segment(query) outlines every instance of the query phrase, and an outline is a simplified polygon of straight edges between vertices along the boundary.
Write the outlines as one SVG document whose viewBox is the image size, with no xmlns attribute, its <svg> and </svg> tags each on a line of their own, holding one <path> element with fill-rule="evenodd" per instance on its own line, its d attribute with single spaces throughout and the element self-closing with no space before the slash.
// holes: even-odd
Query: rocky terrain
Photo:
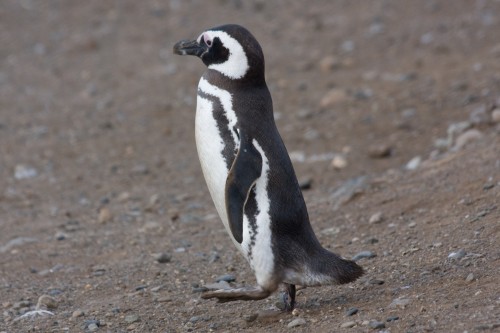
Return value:
<svg viewBox="0 0 500 333">
<path fill-rule="evenodd" d="M 4 0 L 0 5 L 0 332 L 478 332 L 496 332 L 500 327 L 500 0 L 417 1 L 301 1 L 156 1 L 56 1 Z M 263 301 L 220 304 L 200 299 L 200 293 L 213 285 L 251 285 L 256 283 L 247 263 L 236 251 L 217 216 L 201 174 L 194 141 L 195 86 L 205 67 L 198 59 L 174 56 L 171 47 L 179 39 L 196 38 L 204 29 L 226 23 L 244 24 L 259 39 L 266 57 L 267 81 L 273 97 L 276 121 L 291 156 L 306 199 L 313 227 L 324 246 L 349 258 L 355 257 L 367 272 L 359 281 L 345 286 L 329 286 L 299 290 L 297 311 L 283 314 L 278 293 Z"/>
</svg>

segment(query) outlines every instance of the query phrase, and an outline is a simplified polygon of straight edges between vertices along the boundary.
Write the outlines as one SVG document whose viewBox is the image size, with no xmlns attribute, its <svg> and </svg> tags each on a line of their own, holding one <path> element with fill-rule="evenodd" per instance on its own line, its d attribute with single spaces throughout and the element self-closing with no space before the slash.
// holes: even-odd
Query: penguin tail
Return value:
<svg viewBox="0 0 500 333">
<path fill-rule="evenodd" d="M 320 273 L 324 276 L 329 276 L 335 283 L 340 284 L 344 284 L 352 282 L 356 280 L 364 274 L 364 269 L 353 261 L 341 258 L 341 257 L 323 248 L 320 256 L 315 263 L 313 268 L 315 271 Z"/>
<path fill-rule="evenodd" d="M 335 278 L 339 284 L 344 284 L 352 282 L 356 280 L 364 274 L 364 269 L 353 261 L 340 258 L 340 263 L 335 271 Z"/>
</svg>

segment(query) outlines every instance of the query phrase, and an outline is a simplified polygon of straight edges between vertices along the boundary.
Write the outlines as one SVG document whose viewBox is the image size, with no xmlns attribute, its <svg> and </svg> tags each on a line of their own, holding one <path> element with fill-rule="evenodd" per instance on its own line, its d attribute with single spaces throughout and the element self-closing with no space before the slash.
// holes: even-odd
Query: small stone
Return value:
<svg viewBox="0 0 500 333">
<path fill-rule="evenodd" d="M 204 318 L 200 316 L 194 316 L 190 318 L 189 321 L 189 322 L 194 323 L 204 320 Z"/>
<path fill-rule="evenodd" d="M 149 212 L 153 211 L 158 204 L 160 200 L 160 198 L 159 194 L 153 194 L 149 199 L 147 206 L 146 204 L 145 210 Z"/>
<path fill-rule="evenodd" d="M 98 221 L 101 225 L 102 224 L 106 223 L 112 220 L 112 215 L 110 211 L 107 207 L 102 207 L 99 211 L 98 217 Z"/>
<path fill-rule="evenodd" d="M 358 313 L 359 309 L 355 307 L 351 307 L 353 308 L 349 308 L 346 312 L 346 316 L 352 316 L 357 313 Z"/>
<path fill-rule="evenodd" d="M 299 186 L 301 190 L 306 190 L 311 189 L 313 180 L 313 179 L 309 177 L 304 179 L 303 179 L 299 181 Z"/>
<path fill-rule="evenodd" d="M 369 326 L 374 329 L 380 329 L 385 328 L 385 323 L 379 321 L 373 320 L 369 322 Z"/>
<path fill-rule="evenodd" d="M 448 256 L 448 258 L 454 260 L 458 260 L 462 258 L 466 255 L 466 253 L 464 249 L 460 249 L 456 252 L 451 252 Z"/>
<path fill-rule="evenodd" d="M 140 320 L 139 316 L 135 314 L 130 314 L 132 315 L 127 315 L 124 320 L 125 320 L 125 322 L 130 324 L 131 323 L 138 322 Z"/>
<path fill-rule="evenodd" d="M 67 234 L 61 231 L 57 231 L 55 235 L 55 239 L 59 241 L 65 240 L 67 238 Z"/>
<path fill-rule="evenodd" d="M 407 298 L 400 297 L 395 299 L 390 303 L 389 308 L 399 307 L 401 308 L 405 308 L 411 301 L 411 300 Z"/>
<path fill-rule="evenodd" d="M 38 175 L 38 171 L 34 168 L 30 166 L 29 166 L 21 164 L 15 166 L 14 175 L 15 179 L 19 180 L 32 178 L 37 176 Z"/>
<path fill-rule="evenodd" d="M 469 144 L 482 138 L 484 136 L 481 132 L 476 129 L 470 129 L 465 132 L 459 135 L 456 139 L 455 144 L 452 149 L 453 151 L 457 151 L 463 148 Z"/>
<path fill-rule="evenodd" d="M 78 309 L 79 310 L 75 310 L 72 314 L 73 319 L 74 318 L 83 317 L 85 314 L 82 310 Z"/>
<path fill-rule="evenodd" d="M 133 324 L 129 324 L 131 325 L 127 326 L 127 330 L 130 331 L 135 331 L 137 327 L 137 325 Z"/>
<path fill-rule="evenodd" d="M 202 286 L 209 290 L 216 290 L 225 289 L 229 289 L 231 288 L 228 282 L 224 281 L 219 281 L 221 282 L 208 284 Z"/>
<path fill-rule="evenodd" d="M 362 251 L 360 252 L 354 256 L 352 258 L 353 261 L 357 261 L 363 259 L 370 259 L 376 257 L 376 255 L 374 252 L 370 251 Z"/>
<path fill-rule="evenodd" d="M 324 95 L 320 102 L 320 107 L 323 108 L 327 108 L 342 103 L 346 101 L 348 97 L 345 91 L 341 89 L 335 88 L 328 92 Z"/>
<path fill-rule="evenodd" d="M 408 170 L 412 171 L 417 169 L 420 165 L 422 160 L 420 156 L 416 156 L 407 163 L 405 167 Z"/>
<path fill-rule="evenodd" d="M 432 33 L 430 32 L 423 34 L 420 38 L 420 43 L 424 45 L 427 45 L 433 42 L 434 41 L 434 37 Z"/>
<path fill-rule="evenodd" d="M 135 166 L 131 169 L 131 173 L 141 175 L 145 175 L 150 173 L 149 168 L 144 164 L 140 164 Z"/>
<path fill-rule="evenodd" d="M 399 320 L 399 317 L 397 316 L 391 316 L 386 319 L 387 322 L 391 322 Z"/>
<path fill-rule="evenodd" d="M 385 158 L 391 156 L 392 152 L 392 148 L 390 145 L 386 144 L 375 144 L 377 145 L 373 145 L 368 148 L 368 153 L 369 157 L 376 159 Z"/>
<path fill-rule="evenodd" d="M 376 224 L 380 223 L 384 220 L 383 213 L 379 211 L 379 212 L 374 213 L 369 219 L 369 224 Z"/>
<path fill-rule="evenodd" d="M 487 111 L 487 108 L 485 104 L 482 104 L 474 109 L 470 114 L 469 119 L 472 124 L 477 125 L 486 124 L 490 123 L 490 116 Z"/>
<path fill-rule="evenodd" d="M 491 114 L 491 118 L 494 124 L 495 123 L 500 123 L 500 108 L 497 108 L 493 110 Z"/>
<path fill-rule="evenodd" d="M 218 276 L 215 280 L 217 283 L 222 281 L 229 282 L 227 283 L 236 281 L 236 277 L 234 275 L 230 274 L 226 274 L 224 275 Z"/>
<path fill-rule="evenodd" d="M 101 327 L 100 321 L 95 319 L 88 319 L 90 320 L 85 320 L 85 328 L 89 328 L 90 326 L 94 327 L 94 325 L 98 328 L 100 325 Z M 94 329 L 95 332 L 97 329 Z"/>
<path fill-rule="evenodd" d="M 353 51 L 354 51 L 355 45 L 354 41 L 350 40 L 347 40 L 343 42 L 340 47 L 341 47 L 342 51 L 349 53 Z"/>
<path fill-rule="evenodd" d="M 48 295 L 42 295 L 38 300 L 36 307 L 36 309 L 40 309 L 43 307 L 44 307 L 48 309 L 53 309 L 57 308 L 58 304 L 56 300 L 52 297 Z"/>
<path fill-rule="evenodd" d="M 96 332 L 99 328 L 99 327 L 96 323 L 92 323 L 88 325 L 87 328 L 89 332 Z"/>
<path fill-rule="evenodd" d="M 295 316 L 299 316 L 300 312 L 296 307 L 292 312 L 292 315 Z"/>
<path fill-rule="evenodd" d="M 473 273 L 469 273 L 467 277 L 466 278 L 466 282 L 470 282 L 469 283 L 475 280 L 473 279 L 475 278 Z"/>
<path fill-rule="evenodd" d="M 331 163 L 332 167 L 336 169 L 342 169 L 346 167 L 348 163 L 347 164 L 347 160 L 343 157 L 344 156 L 338 155 L 334 157 Z"/>
<path fill-rule="evenodd" d="M 447 131 L 448 139 L 451 141 L 453 141 L 455 137 L 463 133 L 471 127 L 471 123 L 467 121 L 463 121 L 465 122 L 453 123 L 448 127 Z"/>
<path fill-rule="evenodd" d="M 159 263 L 169 263 L 171 260 L 171 255 L 165 252 L 163 252 L 155 255 L 155 260 Z"/>
<path fill-rule="evenodd" d="M 345 322 L 340 325 L 340 328 L 351 328 L 355 326 L 356 326 L 356 322 L 352 321 L 347 321 L 349 322 Z"/>
<path fill-rule="evenodd" d="M 306 324 L 306 320 L 302 318 L 297 318 L 288 323 L 287 327 L 290 328 L 296 327 L 299 326 L 304 325 Z"/>
<path fill-rule="evenodd" d="M 368 279 L 368 284 L 375 285 L 382 285 L 386 282 L 384 280 L 376 279 L 370 279 L 369 281 Z"/>
<path fill-rule="evenodd" d="M 253 313 L 255 314 L 246 315 L 242 318 L 247 322 L 252 322 L 256 320 L 258 316 L 258 314 L 257 313 Z"/>
<path fill-rule="evenodd" d="M 340 67 L 341 64 L 340 63 L 335 57 L 331 56 L 327 56 L 320 60 L 319 65 L 320 69 L 324 72 L 326 72 L 334 70 Z"/>
</svg>

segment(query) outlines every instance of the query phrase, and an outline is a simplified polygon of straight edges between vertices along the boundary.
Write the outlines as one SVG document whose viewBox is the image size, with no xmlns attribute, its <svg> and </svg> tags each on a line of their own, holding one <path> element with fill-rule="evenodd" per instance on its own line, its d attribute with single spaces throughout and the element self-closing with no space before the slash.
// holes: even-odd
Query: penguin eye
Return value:
<svg viewBox="0 0 500 333">
<path fill-rule="evenodd" d="M 212 41 L 208 35 L 206 34 L 205 33 L 203 37 L 205 44 L 209 47 L 213 46 L 212 45 Z"/>
</svg>

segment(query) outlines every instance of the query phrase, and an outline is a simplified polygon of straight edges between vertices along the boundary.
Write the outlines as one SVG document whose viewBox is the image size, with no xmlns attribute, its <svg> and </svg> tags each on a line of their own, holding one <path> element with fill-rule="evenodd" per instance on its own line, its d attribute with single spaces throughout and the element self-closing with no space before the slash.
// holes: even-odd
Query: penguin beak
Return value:
<svg viewBox="0 0 500 333">
<path fill-rule="evenodd" d="M 183 55 L 193 55 L 199 57 L 201 57 L 207 50 L 208 52 L 208 48 L 206 45 L 202 45 L 200 44 L 195 40 L 189 41 L 191 40 L 181 40 L 175 44 L 173 48 L 173 52 L 174 54 Z"/>
</svg>

